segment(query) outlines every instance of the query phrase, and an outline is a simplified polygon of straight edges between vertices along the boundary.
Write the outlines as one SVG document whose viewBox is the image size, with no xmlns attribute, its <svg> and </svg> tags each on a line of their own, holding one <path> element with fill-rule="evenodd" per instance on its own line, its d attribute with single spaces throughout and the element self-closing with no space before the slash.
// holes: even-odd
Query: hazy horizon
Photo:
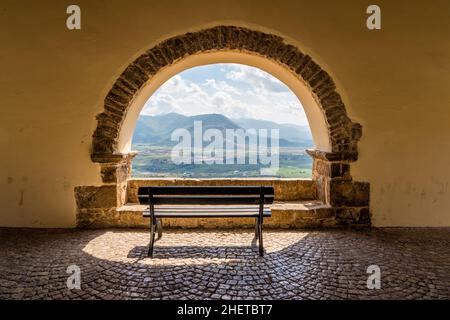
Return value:
<svg viewBox="0 0 450 320">
<path fill-rule="evenodd" d="M 147 114 L 140 114 L 140 118 L 141 116 L 148 117 L 155 117 L 162 116 L 170 114 L 176 114 L 181 115 L 186 117 L 199 116 L 204 116 L 217 114 L 218 115 L 222 115 L 228 118 L 228 119 L 237 121 L 248 120 L 265 121 L 274 123 L 278 125 L 285 125 L 302 127 L 306 127 L 310 128 L 308 124 L 300 125 L 302 124 L 292 123 L 277 122 L 270 120 L 263 119 L 244 117 L 246 118 L 231 118 L 223 114 L 219 113 L 205 113 L 190 115 L 183 114 L 176 112 L 168 112 L 166 113 L 162 113 L 153 115 Z"/>
</svg>

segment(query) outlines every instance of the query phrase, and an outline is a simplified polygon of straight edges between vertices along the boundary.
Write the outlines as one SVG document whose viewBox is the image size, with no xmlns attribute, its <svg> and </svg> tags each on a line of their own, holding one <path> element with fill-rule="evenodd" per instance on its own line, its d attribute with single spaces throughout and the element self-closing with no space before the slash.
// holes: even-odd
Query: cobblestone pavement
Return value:
<svg viewBox="0 0 450 320">
<path fill-rule="evenodd" d="M 282 231 L 265 230 L 266 256 L 259 258 L 251 230 L 201 231 L 197 230 L 175 231 L 165 231 L 162 239 L 156 242 L 154 259 L 146 258 L 146 246 L 150 235 L 144 230 L 38 230 L 0 229 L 0 297 L 16 299 L 140 299 L 256 299 L 394 299 L 450 299 L 450 229 L 381 229 L 368 232 L 334 231 Z M 378 265 L 381 270 L 381 290 L 371 290 L 367 289 L 367 269 L 369 265 Z M 81 270 L 81 290 L 67 288 L 67 266 L 77 264 Z"/>
</svg>

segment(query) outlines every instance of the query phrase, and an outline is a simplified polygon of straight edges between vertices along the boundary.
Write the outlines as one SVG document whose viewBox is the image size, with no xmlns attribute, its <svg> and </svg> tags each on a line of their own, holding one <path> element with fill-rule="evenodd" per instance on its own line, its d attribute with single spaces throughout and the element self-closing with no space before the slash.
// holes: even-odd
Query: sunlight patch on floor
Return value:
<svg viewBox="0 0 450 320">
<path fill-rule="evenodd" d="M 155 243 L 154 258 L 147 257 L 147 247 L 149 239 L 149 233 L 145 231 L 108 231 L 91 240 L 82 250 L 86 253 L 99 259 L 117 262 L 138 263 L 148 265 L 160 266 L 171 265 L 175 266 L 230 263 L 241 260 L 258 258 L 258 244 L 255 240 L 253 231 L 241 231 L 231 230 L 209 231 L 202 230 L 172 231 L 163 232 L 163 237 Z M 264 236 L 264 246 L 266 255 L 275 253 L 295 244 L 309 234 L 305 232 L 289 231 L 265 231 Z"/>
</svg>

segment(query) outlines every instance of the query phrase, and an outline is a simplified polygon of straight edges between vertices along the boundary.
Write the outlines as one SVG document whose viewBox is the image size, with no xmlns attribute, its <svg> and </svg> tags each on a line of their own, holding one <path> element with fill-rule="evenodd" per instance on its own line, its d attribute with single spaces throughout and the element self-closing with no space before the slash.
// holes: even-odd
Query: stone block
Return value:
<svg viewBox="0 0 450 320">
<path fill-rule="evenodd" d="M 338 207 L 361 207 L 369 205 L 370 195 L 370 187 L 369 183 L 361 182 L 342 181 L 336 180 L 331 180 L 329 193 L 330 197 L 330 205 Z"/>
<path fill-rule="evenodd" d="M 115 226 L 119 220 L 120 216 L 117 212 L 115 208 L 111 208 L 107 209 L 79 209 L 77 213 L 77 228 L 106 228 Z"/>
<path fill-rule="evenodd" d="M 346 207 L 342 208 L 339 208 L 335 209 L 336 213 L 336 218 L 339 220 L 354 221 L 358 221 L 359 219 L 359 208 L 355 208 L 351 207 L 345 208 Z"/>
<path fill-rule="evenodd" d="M 118 183 L 126 181 L 129 176 L 130 172 L 128 163 L 122 163 L 120 164 L 102 164 L 101 167 L 101 173 L 102 181 L 105 183 Z"/>
<path fill-rule="evenodd" d="M 75 196 L 78 209 L 99 208 L 111 208 L 116 207 L 121 204 L 118 200 L 118 187 L 115 185 L 105 185 L 101 186 L 80 186 L 75 188 Z"/>
<path fill-rule="evenodd" d="M 371 224 L 370 217 L 370 212 L 368 207 L 349 207 L 345 208 L 336 208 L 336 221 L 339 226 L 343 226 L 348 227 L 352 229 L 365 229 L 370 228 Z"/>
<path fill-rule="evenodd" d="M 318 159 L 314 159 L 313 171 L 313 175 L 318 176 L 323 176 L 332 179 L 340 179 L 351 180 L 350 171 L 350 166 L 348 163 L 340 162 L 331 162 Z"/>
</svg>

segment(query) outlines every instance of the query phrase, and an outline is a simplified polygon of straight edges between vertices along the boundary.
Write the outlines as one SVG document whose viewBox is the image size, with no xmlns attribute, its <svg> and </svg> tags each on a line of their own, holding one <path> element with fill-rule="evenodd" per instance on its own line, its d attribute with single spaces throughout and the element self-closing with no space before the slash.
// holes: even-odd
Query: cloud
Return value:
<svg viewBox="0 0 450 320">
<path fill-rule="evenodd" d="M 243 82 L 253 87 L 254 90 L 260 92 L 285 93 L 290 91 L 287 86 L 277 79 L 269 74 L 257 68 L 241 65 L 234 65 L 233 68 L 235 70 L 230 71 L 226 74 L 226 78 L 231 80 Z"/>
<path fill-rule="evenodd" d="M 206 79 L 205 83 L 202 86 L 209 87 L 214 90 L 219 91 L 227 92 L 228 93 L 237 95 L 241 95 L 241 92 L 237 89 L 226 82 L 224 81 L 212 79 Z"/>
<path fill-rule="evenodd" d="M 230 118 L 251 118 L 272 121 L 282 123 L 295 123 L 301 125 L 307 125 L 306 118 L 302 107 L 296 96 L 279 80 L 259 69 L 242 65 L 230 64 L 220 64 L 193 68 L 176 75 L 163 84 L 150 98 L 145 105 L 142 114 L 153 115 L 175 112 L 187 115 L 214 113 L 223 114 Z"/>
</svg>

